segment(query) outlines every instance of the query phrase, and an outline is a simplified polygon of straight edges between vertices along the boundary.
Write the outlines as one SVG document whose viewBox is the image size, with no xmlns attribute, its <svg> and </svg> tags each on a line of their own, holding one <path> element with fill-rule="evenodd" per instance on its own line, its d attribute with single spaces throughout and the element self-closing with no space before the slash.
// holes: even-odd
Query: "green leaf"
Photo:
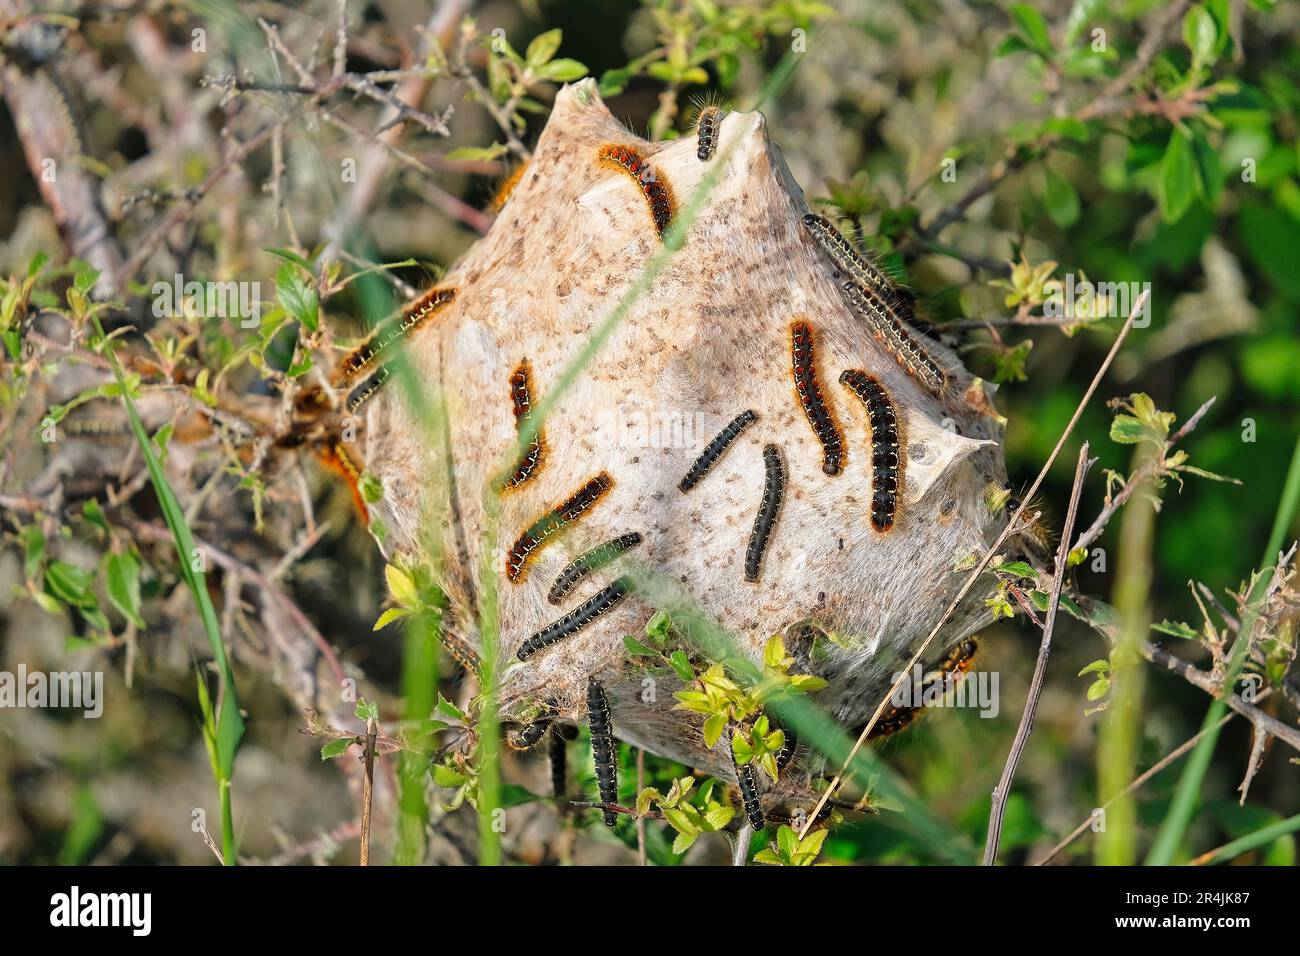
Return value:
<svg viewBox="0 0 1300 956">
<path fill-rule="evenodd" d="M 141 599 L 140 588 L 140 564 L 130 552 L 109 554 L 106 561 L 106 590 L 111 602 L 124 616 L 140 628 L 145 628 L 145 623 L 140 614 Z"/>
<path fill-rule="evenodd" d="M 658 652 L 629 635 L 624 637 L 625 647 L 629 654 L 635 657 L 658 657 Z"/>
<path fill-rule="evenodd" d="M 1010 577 L 1022 579 L 1036 579 L 1036 573 L 1032 567 L 1027 562 L 1021 561 L 1005 562 L 995 568 L 996 573 L 1006 575 Z"/>
<path fill-rule="evenodd" d="M 403 607 L 393 607 L 385 610 L 378 618 L 372 629 L 374 631 L 379 631 L 394 621 L 404 618 L 412 613 L 410 609 Z"/>
<path fill-rule="evenodd" d="M 1060 227 L 1067 228 L 1077 222 L 1080 212 L 1079 198 L 1072 184 L 1062 175 L 1049 166 L 1045 167 L 1046 185 L 1044 200 L 1049 216 Z"/>
<path fill-rule="evenodd" d="M 1115 416 L 1111 424 L 1110 435 L 1111 440 L 1123 444 L 1134 444 L 1150 436 L 1148 429 L 1137 419 L 1128 415 L 1121 414 Z"/>
<path fill-rule="evenodd" d="M 303 270 L 309 274 L 314 272 L 313 268 L 310 262 L 297 253 L 285 248 L 269 247 L 264 247 L 264 251 L 286 261 L 299 265 Z"/>
<path fill-rule="evenodd" d="M 388 564 L 385 568 L 385 575 L 390 592 L 396 602 L 410 609 L 419 605 L 419 594 L 413 579 L 408 573 L 396 565 Z"/>
<path fill-rule="evenodd" d="M 372 720 L 377 720 L 379 717 L 379 709 L 377 703 L 367 701 L 363 698 L 358 700 L 355 710 L 355 716 L 359 719 L 367 721 Z"/>
<path fill-rule="evenodd" d="M 280 303 L 286 311 L 310 331 L 316 332 L 319 322 L 318 310 L 319 302 L 315 288 L 305 281 L 294 264 L 286 262 L 277 270 L 276 277 L 277 295 Z"/>
<path fill-rule="evenodd" d="M 727 724 L 727 713 L 715 713 L 706 719 L 703 730 L 704 740 L 707 747 L 712 748 L 719 740 Z"/>
<path fill-rule="evenodd" d="M 92 573 L 84 569 L 62 561 L 54 561 L 46 568 L 45 579 L 47 590 L 58 599 L 75 606 L 81 605 L 94 598 L 88 593 L 93 580 Z"/>
<path fill-rule="evenodd" d="M 487 147 L 462 147 L 449 151 L 444 158 L 449 161 L 486 162 L 495 161 L 508 151 L 508 146 L 495 142 Z"/>
<path fill-rule="evenodd" d="M 322 761 L 342 756 L 355 741 L 355 738 L 341 738 L 327 742 L 321 749 L 320 753 Z"/>
<path fill-rule="evenodd" d="M 1041 13 L 1034 7 L 1026 3 L 1012 4 L 1008 11 L 1025 38 L 1030 48 L 1045 59 L 1050 59 L 1053 52 L 1052 46 L 1046 23 Z"/>
<path fill-rule="evenodd" d="M 1191 51 L 1193 69 L 1198 69 L 1213 62 L 1218 35 L 1214 19 L 1204 7 L 1198 4 L 1190 8 L 1184 18 L 1182 28 L 1183 39 Z"/>
<path fill-rule="evenodd" d="M 589 69 L 582 63 L 572 58 L 558 58 L 544 65 L 538 72 L 542 78 L 555 82 L 571 82 L 587 75 Z"/>
<path fill-rule="evenodd" d="M 1224 175 L 1217 153 L 1204 134 L 1198 131 L 1193 137 L 1192 144 L 1197 171 L 1197 184 L 1198 192 L 1212 211 L 1216 208 L 1223 189 Z"/>
<path fill-rule="evenodd" d="M 1110 682 L 1109 678 L 1102 677 L 1093 682 L 1089 687 L 1086 693 L 1087 700 L 1091 701 L 1095 701 L 1107 695 L 1110 688 Z"/>
<path fill-rule="evenodd" d="M 1187 624 L 1166 619 L 1152 626 L 1152 630 L 1184 639 L 1192 640 L 1198 638 L 1198 632 Z"/>
<path fill-rule="evenodd" d="M 550 61 L 558 50 L 562 40 L 562 30 L 557 28 L 545 32 L 534 38 L 527 47 L 524 58 L 527 66 L 535 70 Z"/>
<path fill-rule="evenodd" d="M 1197 172 L 1190 142 L 1178 129 L 1173 129 L 1161 165 L 1157 199 L 1162 215 L 1167 222 L 1174 222 L 1181 219 L 1193 202 L 1197 189 Z"/>
<path fill-rule="evenodd" d="M 669 659 L 678 678 L 686 682 L 694 680 L 694 671 L 685 652 L 679 649 L 673 652 Z"/>
</svg>

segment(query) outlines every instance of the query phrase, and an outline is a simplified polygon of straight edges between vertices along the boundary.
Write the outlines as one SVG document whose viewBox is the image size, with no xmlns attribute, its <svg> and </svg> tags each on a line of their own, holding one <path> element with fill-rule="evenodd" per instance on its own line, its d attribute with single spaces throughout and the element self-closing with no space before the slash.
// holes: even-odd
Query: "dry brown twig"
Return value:
<svg viewBox="0 0 1300 956">
<path fill-rule="evenodd" d="M 1042 691 L 1065 576 L 1068 569 L 1070 552 L 1068 544 L 1077 515 L 1084 480 L 1091 464 L 1088 458 L 1089 444 L 1084 442 L 1080 451 L 1064 526 L 1056 555 L 1052 588 L 1042 632 L 1040 647 L 1023 714 L 1000 779 L 993 793 L 983 864 L 989 867 L 996 862 L 1004 811 L 1016 770 L 1033 727 L 1034 717 Z"/>
</svg>

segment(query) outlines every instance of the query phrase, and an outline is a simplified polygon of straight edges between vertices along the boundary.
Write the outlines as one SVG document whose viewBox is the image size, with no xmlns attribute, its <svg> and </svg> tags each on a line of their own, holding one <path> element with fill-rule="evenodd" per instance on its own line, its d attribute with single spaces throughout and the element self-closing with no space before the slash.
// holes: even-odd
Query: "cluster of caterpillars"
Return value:
<svg viewBox="0 0 1300 956">
<path fill-rule="evenodd" d="M 928 344 L 926 326 L 913 315 L 910 297 L 824 218 L 810 213 L 802 220 L 809 233 L 832 262 L 848 305 L 900 367 L 930 394 L 943 400 L 950 391 L 950 372 Z M 872 469 L 871 526 L 878 534 L 890 531 L 897 521 L 904 480 L 902 418 L 894 400 L 880 379 L 856 369 L 846 369 L 838 379 L 863 405 L 869 427 Z M 807 319 L 797 318 L 790 326 L 791 369 L 797 403 L 822 448 L 822 471 L 830 477 L 842 474 L 845 458 L 844 436 L 818 375 L 815 331 Z M 613 479 L 603 471 L 527 526 L 506 555 L 506 579 L 520 584 L 539 551 L 594 508 L 613 487 Z M 770 442 L 763 447 L 764 485 L 744 556 L 744 580 L 756 583 L 786 495 L 787 468 L 780 448 Z M 677 209 L 671 186 L 636 146 L 608 143 L 598 149 L 597 162 L 631 177 L 641 192 L 656 233 L 662 238 Z M 589 626 L 634 590 L 632 578 L 623 574 L 525 640 L 515 654 L 522 661 Z M 598 784 L 606 825 L 614 825 L 617 788 L 617 765 L 609 703 L 602 684 L 593 678 L 587 686 L 587 707 Z M 517 432 L 532 429 L 516 465 L 500 486 L 513 489 L 537 476 L 546 449 L 541 430 L 531 422 L 535 400 L 531 366 L 524 359 L 510 375 L 510 391 Z M 632 531 L 598 545 L 565 566 L 547 593 L 548 602 L 559 606 L 580 583 L 641 543 L 641 533 Z M 696 487 L 758 416 L 749 408 L 737 414 L 701 452 L 678 485 L 683 494 Z M 698 160 L 705 163 L 715 157 L 724 111 L 713 104 L 700 110 L 696 127 Z M 759 829 L 764 822 L 754 765 L 735 765 L 744 814 Z M 539 743 L 553 723 L 548 714 L 508 733 L 510 746 L 524 750 Z M 880 736 L 905 726 L 912 716 L 900 710 L 887 713 L 871 736 Z M 377 371 L 354 392 L 359 405 L 388 378 Z M 797 746 L 789 730 L 777 764 L 783 770 Z M 379 336 L 359 354 L 369 361 L 388 344 Z M 517 170 L 494 203 L 500 209 L 520 174 Z M 959 670 L 969 658 L 954 655 L 944 665 Z M 563 759 L 562 739 L 552 733 L 553 777 L 557 745 Z"/>
</svg>

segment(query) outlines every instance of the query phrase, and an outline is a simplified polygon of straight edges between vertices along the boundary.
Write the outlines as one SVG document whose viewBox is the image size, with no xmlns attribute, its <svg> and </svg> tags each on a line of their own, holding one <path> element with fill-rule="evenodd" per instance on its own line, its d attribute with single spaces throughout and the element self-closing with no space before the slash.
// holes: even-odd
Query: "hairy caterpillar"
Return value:
<svg viewBox="0 0 1300 956">
<path fill-rule="evenodd" d="M 529 750 L 539 742 L 551 725 L 551 718 L 543 717 L 508 731 L 506 735 L 506 743 L 512 750 L 521 751 Z"/>
<path fill-rule="evenodd" d="M 792 728 L 782 727 L 784 741 L 775 758 L 778 772 L 784 771 L 793 758 L 798 748 L 798 738 Z"/>
<path fill-rule="evenodd" d="M 738 786 L 745 814 L 748 821 L 755 830 L 763 830 L 765 822 L 758 790 L 758 785 L 753 763 L 742 765 L 736 761 L 734 753 L 734 739 L 739 730 L 733 730 L 733 766 L 736 774 Z"/>
<path fill-rule="evenodd" d="M 566 594 L 587 575 L 606 566 L 627 551 L 642 542 L 642 536 L 637 532 L 630 532 L 602 544 L 588 551 L 566 566 L 557 578 L 548 593 L 548 602 L 557 606 Z"/>
<path fill-rule="evenodd" d="M 675 209 L 674 199 L 669 185 L 641 155 L 635 148 L 616 144 L 608 144 L 601 147 L 598 154 L 599 161 L 604 165 L 622 170 L 636 181 L 646 200 L 657 232 L 662 236 L 669 224 Z"/>
<path fill-rule="evenodd" d="M 521 431 L 532 420 L 533 404 L 532 372 L 530 364 L 526 358 L 515 368 L 510 377 L 512 408 L 517 431 Z M 517 488 L 536 474 L 544 451 L 543 437 L 539 429 L 528 444 L 513 471 L 505 480 L 504 485 L 508 488 Z"/>
<path fill-rule="evenodd" d="M 801 220 L 816 242 L 831 259 L 840 275 L 851 280 L 856 284 L 868 287 L 875 287 L 891 294 L 896 291 L 892 280 L 888 277 L 869 259 L 860 254 L 849 241 L 827 218 L 809 212 Z"/>
<path fill-rule="evenodd" d="M 785 478 L 784 467 L 780 453 L 775 445 L 769 444 L 764 447 L 765 481 L 762 498 L 747 547 L 744 573 L 746 582 L 754 583 L 758 581 L 761 563 L 783 499 Z"/>
<path fill-rule="evenodd" d="M 597 504 L 613 485 L 613 479 L 603 471 L 583 485 L 574 495 L 535 521 L 516 541 L 506 556 L 506 573 L 508 580 L 517 583 L 523 579 L 529 560 L 556 534 L 561 532 Z"/>
<path fill-rule="evenodd" d="M 697 158 L 702 162 L 710 160 L 715 152 L 720 123 L 724 115 L 722 109 L 716 105 L 709 105 L 701 108 L 696 122 L 697 142 Z"/>
<path fill-rule="evenodd" d="M 353 498 L 354 504 L 363 522 L 369 524 L 369 513 L 360 486 L 360 474 L 348 455 L 340 441 L 323 441 L 316 448 L 317 458 L 325 468 L 343 479 L 348 486 Z"/>
<path fill-rule="evenodd" d="M 548 759 L 550 770 L 552 793 L 561 807 L 566 805 L 568 776 L 567 767 L 567 738 L 562 728 L 556 725 L 548 741 Z"/>
<path fill-rule="evenodd" d="M 600 682 L 589 676 L 587 687 L 587 700 L 589 727 L 600 802 L 607 805 L 616 804 L 618 796 L 617 765 L 611 718 L 606 694 Z M 606 826 L 613 827 L 616 821 L 616 812 L 607 808 L 603 810 L 603 819 Z"/>
<path fill-rule="evenodd" d="M 870 520 L 873 528 L 882 533 L 891 529 L 895 523 L 904 475 L 900 451 L 900 427 L 895 407 L 883 385 L 875 378 L 859 370 L 849 369 L 841 374 L 840 381 L 863 402 L 869 418 L 872 448 L 872 478 L 873 494 Z"/>
<path fill-rule="evenodd" d="M 631 580 L 626 577 L 621 577 L 605 587 L 568 614 L 529 637 L 518 649 L 517 656 L 520 661 L 526 660 L 540 650 L 580 631 L 589 625 L 598 617 L 615 607 L 631 589 Z"/>
<path fill-rule="evenodd" d="M 465 672 L 479 678 L 481 677 L 481 661 L 478 654 L 464 639 L 444 628 L 440 633 L 440 640 L 443 647 L 447 652 L 462 668 Z"/>
<path fill-rule="evenodd" d="M 963 674 L 969 671 L 979 647 L 975 638 L 966 638 L 947 654 L 936 670 L 925 677 L 921 688 L 914 689 L 914 694 L 924 697 L 925 689 L 953 674 Z M 884 713 L 868 735 L 868 739 L 874 739 L 891 735 L 907 727 L 921 711 L 919 705 L 918 706 L 892 707 Z"/>
<path fill-rule="evenodd" d="M 492 210 L 498 212 L 505 206 L 513 191 L 520 181 L 528 166 L 528 162 L 522 162 L 517 165 L 503 180 L 492 196 L 489 206 Z"/>
<path fill-rule="evenodd" d="M 843 444 L 839 428 L 824 399 L 816 373 L 813 332 L 810 324 L 803 320 L 797 320 L 791 325 L 792 347 L 792 367 L 797 396 L 801 406 L 817 438 L 823 447 L 823 473 L 833 476 L 840 473 L 843 457 Z"/>
<path fill-rule="evenodd" d="M 757 416 L 752 410 L 746 410 L 738 415 L 714 438 L 708 443 L 679 484 L 679 489 L 684 493 L 690 490 L 702 479 L 738 436 L 745 427 L 756 420 Z"/>
<path fill-rule="evenodd" d="M 350 392 L 346 401 L 346 406 L 349 413 L 355 413 L 385 384 L 391 374 L 391 364 L 387 363 L 381 366 L 358 385 Z"/>
<path fill-rule="evenodd" d="M 339 365 L 334 377 L 334 385 L 340 385 L 374 363 L 380 355 L 395 342 L 414 331 L 436 313 L 454 300 L 457 291 L 452 288 L 434 288 L 403 308 L 400 316 L 382 323 L 369 338 L 345 357 Z"/>
<path fill-rule="evenodd" d="M 843 287 L 853 311 L 867 323 L 876 339 L 883 344 L 901 367 L 934 397 L 942 399 L 949 391 L 948 372 L 928 354 L 913 332 L 906 327 L 879 293 L 851 282 L 844 282 Z"/>
</svg>

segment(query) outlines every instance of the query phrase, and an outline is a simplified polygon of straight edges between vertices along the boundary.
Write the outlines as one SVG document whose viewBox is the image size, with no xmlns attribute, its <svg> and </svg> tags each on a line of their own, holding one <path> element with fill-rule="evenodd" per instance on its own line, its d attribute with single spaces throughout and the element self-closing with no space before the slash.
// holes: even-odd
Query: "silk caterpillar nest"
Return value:
<svg viewBox="0 0 1300 956">
<path fill-rule="evenodd" d="M 615 735 L 650 751 L 734 780 L 728 735 L 706 749 L 699 716 L 674 709 L 675 678 L 658 676 L 650 694 L 622 639 L 640 633 L 656 609 L 635 586 L 572 632 L 516 662 L 519 647 L 627 575 L 646 570 L 672 585 L 726 630 L 755 662 L 771 634 L 782 633 L 800 671 L 825 677 L 829 685 L 811 698 L 847 728 L 862 724 L 961 586 L 963 560 L 983 553 L 1006 523 L 1006 513 L 990 506 L 990 489 L 1005 487 L 1000 424 L 984 389 L 948 348 L 913 327 L 884 336 L 861 316 L 863 298 L 845 295 L 845 275 L 804 223 L 809 208 L 758 113 L 728 113 L 714 125 L 711 158 L 702 163 L 694 137 L 649 144 L 616 123 L 589 80 L 562 89 L 535 152 L 490 229 L 439 283 L 455 293 L 403 343 L 418 377 L 446 403 L 447 435 L 430 437 L 426 418 L 392 385 L 367 401 L 354 452 L 383 490 L 369 511 L 385 554 L 422 554 L 439 567 L 450 603 L 446 626 L 473 645 L 485 567 L 497 570 L 500 632 L 498 698 L 502 720 L 526 724 L 542 711 L 562 722 L 586 723 L 589 680 L 603 685 Z M 525 481 L 497 496 L 492 482 L 519 451 L 511 373 L 527 367 L 531 408 L 536 410 L 661 247 L 665 203 L 687 208 L 706 174 L 719 168 L 716 184 L 690 222 L 682 244 L 544 418 L 545 452 Z M 873 529 L 872 435 L 860 400 L 846 388 L 822 387 L 813 428 L 798 395 L 791 365 L 791 326 L 796 320 L 815 334 L 817 376 L 833 384 L 850 368 L 880 384 L 897 413 L 904 481 L 886 532 Z M 778 449 L 785 486 L 755 582 L 746 582 L 746 550 L 764 492 L 764 447 Z M 570 564 L 602 543 L 638 534 L 639 546 L 585 577 L 557 607 L 547 599 L 550 586 Z M 963 602 L 927 656 L 933 661 L 991 620 L 978 587 Z M 730 443 L 688 493 L 678 488 L 700 454 L 731 423 Z M 843 432 L 842 464 L 829 470 L 817 424 Z M 806 773 L 783 778 L 776 790 L 793 795 L 808 785 Z M 594 474 L 609 476 L 597 495 L 585 495 Z M 636 157 L 636 170 L 615 167 L 609 157 Z M 547 524 L 575 495 L 582 507 Z M 875 308 L 892 301 L 878 289 L 865 299 Z M 527 573 L 506 574 L 512 559 Z"/>
</svg>

